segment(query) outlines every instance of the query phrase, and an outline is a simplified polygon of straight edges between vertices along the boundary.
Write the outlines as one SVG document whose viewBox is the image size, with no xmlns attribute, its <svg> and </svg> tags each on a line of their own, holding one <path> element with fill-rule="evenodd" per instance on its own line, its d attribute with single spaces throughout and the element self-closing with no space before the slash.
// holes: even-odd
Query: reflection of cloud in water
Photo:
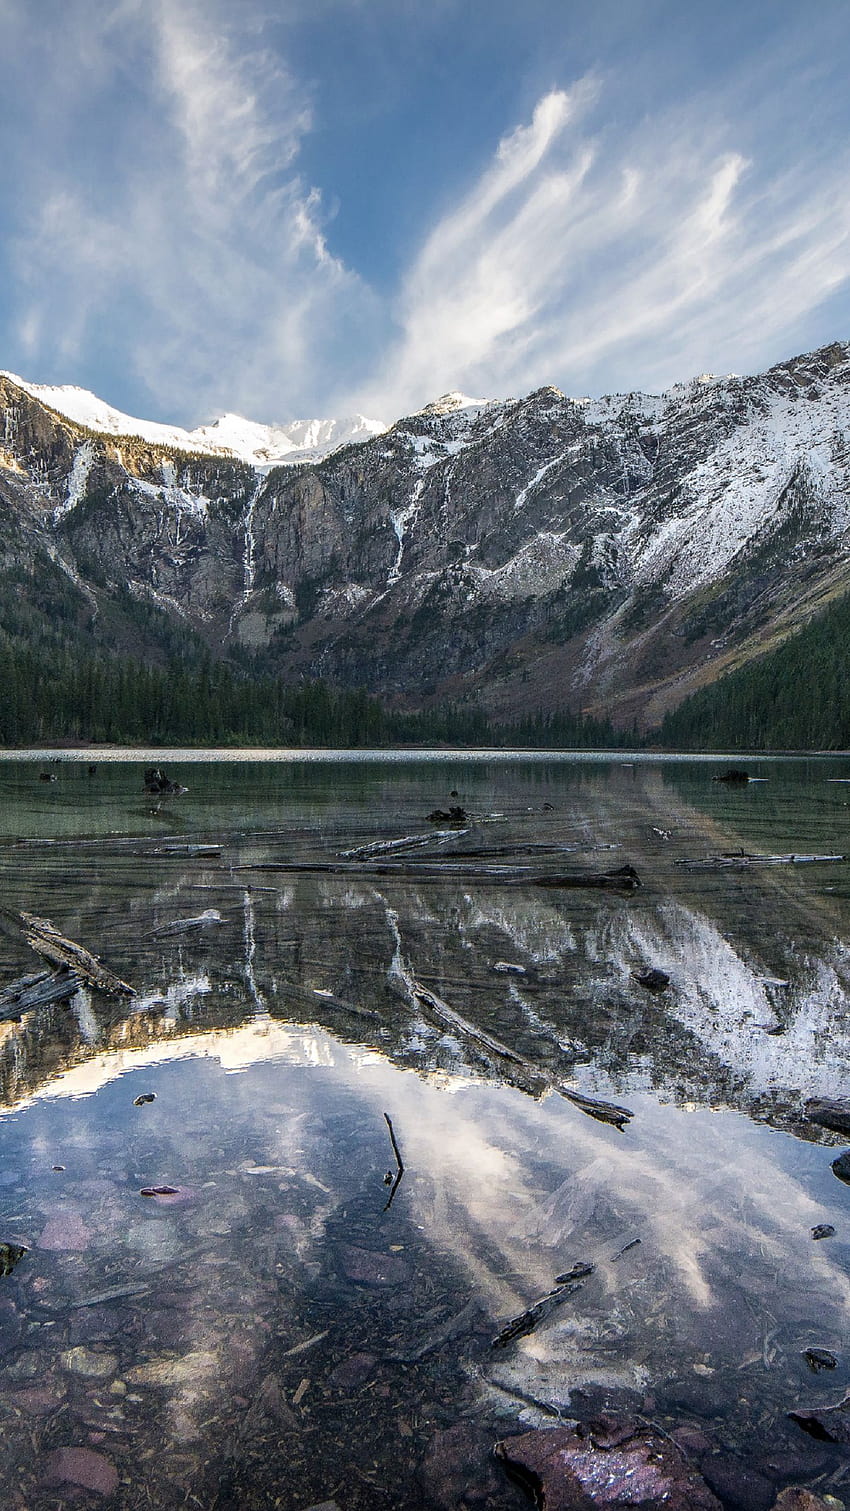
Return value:
<svg viewBox="0 0 850 1511">
<path fill-rule="evenodd" d="M 688 1113 L 641 1096 L 626 1135 L 590 1121 L 554 1094 L 539 1103 L 513 1089 L 442 1076 L 440 1084 L 397 1068 L 370 1048 L 350 1049 L 310 1026 L 288 1027 L 267 1021 L 104 1056 L 65 1072 L 40 1097 L 83 1096 L 130 1070 L 202 1058 L 241 1073 L 213 1083 L 209 1106 L 195 1102 L 198 1069 L 187 1062 L 177 1085 L 201 1127 L 210 1114 L 251 1150 L 252 1168 L 215 1169 L 216 1193 L 203 1208 L 187 1207 L 180 1221 L 203 1224 L 198 1234 L 242 1232 L 249 1212 L 242 1192 L 267 1166 L 287 1242 L 302 1264 L 323 1263 L 328 1220 L 346 1206 L 384 1148 L 383 1112 L 392 1118 L 407 1169 L 390 1218 L 383 1224 L 377 1187 L 374 1247 L 382 1251 L 397 1237 L 418 1267 L 448 1255 L 462 1294 L 480 1293 L 496 1326 L 551 1288 L 555 1275 L 579 1258 L 594 1261 L 597 1273 L 539 1332 L 486 1359 L 483 1368 L 510 1387 L 561 1400 L 580 1382 L 646 1383 L 709 1353 L 712 1369 L 736 1369 L 748 1348 L 761 1348 L 771 1309 L 786 1318 L 796 1346 L 807 1315 L 815 1314 L 822 1334 L 839 1333 L 850 1301 L 850 1280 L 825 1246 L 813 1245 L 808 1230 L 816 1221 L 841 1219 L 809 1196 L 803 1180 L 782 1164 L 794 1142 L 734 1114 Z M 191 1312 L 178 1357 L 155 1364 L 162 1377 L 146 1383 L 166 1391 L 174 1439 L 193 1436 L 208 1392 L 219 1388 L 225 1348 L 216 1309 L 240 1276 L 238 1254 L 204 1266 L 203 1307 Z M 351 1146 L 333 1118 L 342 1101 L 366 1136 Z M 263 1304 L 255 1277 L 241 1272 L 247 1315 Z M 178 1160 L 186 1130 L 168 1130 Z M 641 1246 L 615 1261 L 614 1253 L 635 1236 Z M 292 1208 L 288 1180 L 303 1195 Z"/>
<path fill-rule="evenodd" d="M 552 1096 L 537 1106 L 518 1093 L 477 1087 L 447 1101 L 422 1082 L 373 1061 L 360 1072 L 378 1119 L 382 1107 L 391 1111 L 408 1170 L 402 1190 L 412 1216 L 439 1250 L 450 1254 L 471 1288 L 485 1295 L 495 1318 L 504 1319 L 550 1289 L 555 1275 L 579 1258 L 595 1262 L 598 1274 L 539 1334 L 521 1342 L 504 1365 L 518 1382 L 543 1355 L 558 1360 L 564 1378 L 589 1378 L 595 1338 L 605 1335 L 619 1369 L 634 1366 L 634 1334 L 641 1334 L 640 1355 L 653 1372 L 690 1365 L 698 1350 L 711 1350 L 713 1367 L 738 1367 L 747 1343 L 760 1347 L 767 1325 L 765 1303 L 798 1316 L 809 1310 L 822 1328 L 840 1333 L 850 1296 L 850 1282 L 840 1263 L 812 1245 L 809 1228 L 829 1213 L 776 1158 L 790 1141 L 733 1114 L 689 1114 L 643 1100 L 625 1137 L 593 1124 Z M 614 1263 L 611 1256 L 636 1235 L 642 1246 Z"/>
</svg>

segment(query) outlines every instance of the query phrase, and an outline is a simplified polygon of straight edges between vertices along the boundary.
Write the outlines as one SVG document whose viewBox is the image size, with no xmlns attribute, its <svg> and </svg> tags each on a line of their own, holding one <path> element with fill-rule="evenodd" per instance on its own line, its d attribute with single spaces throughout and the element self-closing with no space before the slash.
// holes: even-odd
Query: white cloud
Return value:
<svg viewBox="0 0 850 1511">
<path fill-rule="evenodd" d="M 813 342 L 821 308 L 849 279 L 850 202 L 845 191 L 850 154 L 841 141 L 802 130 L 811 99 L 786 95 L 787 58 L 764 68 L 754 103 L 752 74 L 669 107 L 662 55 L 656 64 L 659 104 L 643 115 L 622 73 L 596 74 L 542 94 L 527 121 L 506 132 L 448 212 L 426 225 L 437 185 L 422 181 L 422 242 L 396 285 L 379 296 L 336 253 L 320 190 L 303 178 L 299 163 L 317 108 L 306 86 L 267 41 L 285 33 L 263 29 L 259 0 L 235 8 L 219 0 L 47 0 L 55 24 L 43 25 L 23 0 L 0 0 L 18 80 L 38 80 L 31 103 L 22 92 L 6 111 L 14 149 L 0 165 L 0 190 L 9 224 L 7 350 L 3 363 L 39 381 L 90 381 L 126 409 L 129 396 L 88 375 L 125 368 L 129 388 L 147 387 L 147 414 L 191 424 L 229 408 L 266 420 L 355 409 L 390 418 L 454 387 L 501 397 L 554 381 L 572 393 L 661 386 L 701 370 L 753 369 Z M 375 237 L 394 233 L 376 221 Z"/>
<path fill-rule="evenodd" d="M 18 324 L 22 345 L 36 358 L 46 335 L 52 351 L 72 365 L 106 322 L 161 408 L 194 421 L 215 409 L 237 408 L 271 419 L 297 411 L 322 383 L 336 323 L 366 323 L 376 313 L 369 290 L 330 252 L 325 238 L 320 194 L 297 174 L 297 154 L 311 121 L 310 100 L 278 59 L 229 33 L 222 12 L 208 0 L 198 7 L 189 0 L 126 0 L 120 29 L 113 11 L 101 26 L 91 9 L 93 34 L 78 45 L 78 93 L 62 106 L 72 120 L 105 74 L 114 77 L 122 51 L 147 49 L 148 68 L 136 132 L 115 162 L 106 154 L 91 179 L 69 171 L 65 162 L 36 171 L 38 208 L 18 244 L 18 270 L 25 293 Z"/>
<path fill-rule="evenodd" d="M 397 309 L 401 335 L 362 401 L 367 405 L 415 407 L 449 387 L 500 396 L 555 382 L 581 393 L 620 373 L 619 386 L 660 386 L 712 366 L 724 369 L 764 355 L 767 337 L 777 343 L 850 276 L 850 209 L 843 189 L 848 163 L 838 160 L 812 179 L 803 166 L 766 185 L 742 152 L 729 149 L 727 137 L 712 121 L 659 116 L 645 121 L 630 136 L 590 122 L 596 101 L 611 107 L 611 87 L 584 81 L 568 94 L 556 91 L 541 98 L 530 123 L 507 136 L 468 195 L 431 231 L 404 282 Z"/>
</svg>

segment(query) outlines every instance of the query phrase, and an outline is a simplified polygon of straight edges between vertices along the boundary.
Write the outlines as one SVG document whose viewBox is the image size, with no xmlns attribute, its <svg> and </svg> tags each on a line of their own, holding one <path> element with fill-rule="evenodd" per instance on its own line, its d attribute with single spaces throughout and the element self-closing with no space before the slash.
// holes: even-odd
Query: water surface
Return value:
<svg viewBox="0 0 850 1511">
<path fill-rule="evenodd" d="M 844 859 L 756 866 L 727 853 L 842 856 L 850 850 L 850 763 L 838 759 L 760 760 L 749 768 L 760 780 L 738 789 L 711 780 L 729 762 L 540 756 L 317 758 L 204 760 L 164 751 L 113 761 L 98 754 L 0 761 L 0 862 L 5 906 L 0 965 L 4 982 L 40 968 L 14 920 L 26 908 L 93 950 L 137 990 L 129 1001 L 82 988 L 70 1002 L 1 1025 L 0 1239 L 28 1250 L 0 1287 L 1 1466 L 14 1505 L 43 1508 L 104 1500 L 119 1506 L 390 1507 L 526 1504 L 489 1456 L 499 1436 L 609 1406 L 627 1408 L 778 1485 L 803 1482 L 842 1496 L 846 1460 L 800 1433 L 787 1411 L 839 1399 L 850 1382 L 845 1338 L 850 1282 L 850 1192 L 830 1170 L 842 1141 L 802 1120 L 804 1099 L 847 1088 L 848 880 Z M 584 1286 L 527 1336 L 493 1349 L 497 1333 L 579 1259 L 596 1267 Z M 547 875 L 606 872 L 628 863 L 642 879 L 633 892 L 541 887 Z M 409 996 L 411 977 L 522 1061 L 504 1059 Z M 623 1131 L 584 1115 L 558 1087 L 625 1104 L 635 1115 Z M 181 797 L 149 798 L 141 778 L 152 763 L 189 788 Z M 837 1367 L 814 1375 L 802 1355 L 810 1345 L 832 1350 Z M 632 975 L 653 966 L 671 977 L 665 992 L 648 993 Z M 426 815 L 462 804 L 470 821 L 454 832 Z M 422 843 L 365 856 L 361 847 L 408 836 Z M 101 1492 L 56 1477 L 69 1471 L 103 1477 Z M 388 1115 L 406 1168 L 394 1191 L 395 1164 Z M 833 1224 L 835 1237 L 813 1242 L 816 1223 Z M 173 1196 L 139 1194 L 164 1183 Z"/>
</svg>

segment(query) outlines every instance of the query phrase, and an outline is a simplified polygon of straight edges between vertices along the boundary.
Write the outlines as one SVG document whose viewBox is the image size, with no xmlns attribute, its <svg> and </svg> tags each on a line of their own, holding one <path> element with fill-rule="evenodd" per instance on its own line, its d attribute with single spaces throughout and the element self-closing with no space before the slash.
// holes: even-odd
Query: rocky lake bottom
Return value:
<svg viewBox="0 0 850 1511">
<path fill-rule="evenodd" d="M 565 756 L 204 758 L 179 752 L 47 754 L 0 760 L 0 1113 L 0 1474 L 6 1507 L 45 1511 L 71 1506 L 365 1511 L 365 1507 L 508 1508 L 653 1503 L 768 1511 L 788 1486 L 805 1487 L 836 1511 L 850 1502 L 850 1416 L 828 1414 L 850 1391 L 850 1186 L 832 1168 L 850 1140 L 811 1119 L 812 1100 L 850 1096 L 850 761 L 823 758 L 750 761 L 748 782 L 720 782 L 729 761 Z M 80 985 L 61 1000 L 16 1008 L 14 983 L 50 968 L 27 941 L 23 911 L 99 957 L 133 994 Z M 648 1479 L 643 1497 L 610 1489 L 637 1469 Z M 146 790 L 145 772 L 155 765 L 180 792 Z"/>
</svg>

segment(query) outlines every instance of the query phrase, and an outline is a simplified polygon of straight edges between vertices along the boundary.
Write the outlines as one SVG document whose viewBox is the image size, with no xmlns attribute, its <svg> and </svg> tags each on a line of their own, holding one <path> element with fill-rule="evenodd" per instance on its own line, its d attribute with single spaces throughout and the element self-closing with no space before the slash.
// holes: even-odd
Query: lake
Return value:
<svg viewBox="0 0 850 1511">
<path fill-rule="evenodd" d="M 497 1439 L 607 1409 L 634 1413 L 680 1445 L 729 1507 L 767 1507 L 792 1482 L 850 1502 L 848 1452 L 807 1435 L 787 1413 L 837 1403 L 850 1387 L 850 1189 L 830 1168 L 845 1141 L 804 1118 L 805 1099 L 847 1095 L 850 1060 L 850 759 L 750 759 L 748 784 L 715 782 L 730 760 L 583 754 L 30 752 L 0 760 L 1 985 L 44 969 L 17 922 L 24 909 L 98 955 L 136 994 L 111 996 L 83 985 L 67 1000 L 0 1023 L 0 1242 L 27 1250 L 0 1281 L 0 1459 L 7 1504 L 35 1511 L 80 1503 L 163 1508 L 523 1507 L 531 1504 L 491 1455 Z M 493 1342 L 578 1263 L 593 1271 L 496 1347 Z M 144 790 L 144 768 L 156 765 L 187 791 L 155 797 Z M 558 877 L 591 882 L 630 866 L 641 885 L 554 885 Z M 629 1110 L 620 1127 L 595 1115 L 595 1100 Z M 809 1348 L 830 1352 L 835 1366 L 812 1370 Z M 670 979 L 653 991 L 635 978 L 654 969 Z"/>
</svg>

